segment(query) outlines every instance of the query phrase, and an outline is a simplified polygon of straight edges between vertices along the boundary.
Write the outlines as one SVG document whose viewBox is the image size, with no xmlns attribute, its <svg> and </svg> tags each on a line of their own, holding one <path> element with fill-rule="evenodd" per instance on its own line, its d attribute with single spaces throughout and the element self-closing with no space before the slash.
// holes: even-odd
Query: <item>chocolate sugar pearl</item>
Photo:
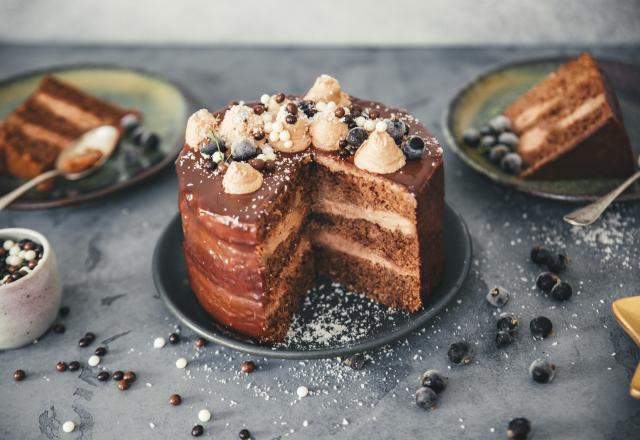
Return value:
<svg viewBox="0 0 640 440">
<path fill-rule="evenodd" d="M 345 116 L 345 111 L 343 107 L 338 107 L 337 109 L 336 107 L 335 113 L 334 113 L 337 118 L 341 118 Z"/>
<path fill-rule="evenodd" d="M 255 114 L 260 115 L 264 113 L 265 109 L 265 107 L 264 106 L 260 104 L 261 105 L 255 105 L 253 109 Z"/>
<path fill-rule="evenodd" d="M 369 115 L 371 119 L 376 119 L 380 117 L 380 112 L 375 110 L 373 110 L 369 112 Z"/>
<path fill-rule="evenodd" d="M 110 376 L 108 372 L 106 371 L 102 371 L 98 373 L 96 377 L 98 381 L 108 381 Z"/>
<path fill-rule="evenodd" d="M 289 124 L 291 125 L 296 124 L 297 120 L 297 116 L 292 114 L 288 114 L 285 118 L 285 121 Z"/>
<path fill-rule="evenodd" d="M 169 343 L 173 344 L 177 344 L 180 340 L 180 336 L 178 334 L 174 333 L 173 333 L 169 335 L 168 339 Z"/>
<path fill-rule="evenodd" d="M 169 398 L 169 403 L 173 406 L 177 406 L 181 404 L 182 403 L 182 399 L 180 395 L 176 394 L 172 394 Z"/>
<path fill-rule="evenodd" d="M 248 374 L 253 372 L 255 369 L 255 363 L 252 361 L 244 361 L 241 365 L 241 369 L 243 372 Z"/>
<path fill-rule="evenodd" d="M 128 382 L 124 380 L 120 380 L 119 382 L 118 380 L 117 386 L 119 390 L 123 391 L 127 390 L 130 386 L 129 382 Z"/>
<path fill-rule="evenodd" d="M 68 370 L 71 371 L 77 371 L 80 367 L 80 363 L 77 361 L 70 361 L 68 365 Z"/>
<path fill-rule="evenodd" d="M 277 103 L 281 103 L 285 100 L 285 96 L 284 93 L 278 93 L 275 97 L 275 99 Z"/>
<path fill-rule="evenodd" d="M 56 369 L 58 372 L 62 372 L 66 371 L 68 367 L 65 361 L 59 361 L 56 365 Z"/>
<path fill-rule="evenodd" d="M 90 342 L 93 342 L 95 339 L 95 334 L 91 332 L 87 332 L 84 337 L 86 339 Z"/>
<path fill-rule="evenodd" d="M 196 425 L 192 428 L 191 433 L 191 435 L 195 437 L 199 437 L 200 436 L 204 433 L 204 429 L 202 425 Z"/>
<path fill-rule="evenodd" d="M 251 438 L 251 434 L 249 430 L 247 429 L 243 429 L 239 431 L 238 436 L 241 440 L 247 440 Z"/>
<path fill-rule="evenodd" d="M 291 102 L 287 104 L 286 107 L 287 112 L 293 115 L 297 115 L 298 111 L 298 108 L 296 104 L 292 102 Z"/>
<path fill-rule="evenodd" d="M 59 309 L 59 316 L 62 318 L 64 318 L 69 315 L 70 311 L 70 309 L 68 306 L 64 306 Z"/>
<path fill-rule="evenodd" d="M 124 374 L 122 371 L 118 370 L 117 370 L 113 372 L 112 376 L 113 380 L 118 381 L 123 380 Z"/>
<path fill-rule="evenodd" d="M 206 341 L 204 338 L 200 337 L 198 337 L 195 342 L 195 346 L 198 348 L 201 348 L 205 346 L 206 345 Z"/>
<path fill-rule="evenodd" d="M 13 374 L 13 379 L 16 381 L 21 381 L 25 379 L 26 375 L 25 371 L 20 369 L 17 369 Z"/>
<path fill-rule="evenodd" d="M 107 352 L 107 351 L 106 347 L 100 346 L 95 349 L 94 354 L 98 356 L 104 356 Z"/>
<path fill-rule="evenodd" d="M 123 380 L 124 380 L 129 383 L 133 383 L 136 379 L 136 374 L 132 371 L 126 371 L 123 376 Z"/>
<path fill-rule="evenodd" d="M 66 327 L 62 324 L 61 324 L 57 323 L 59 324 L 54 324 L 52 327 L 53 332 L 58 334 L 62 334 L 66 331 Z"/>
<path fill-rule="evenodd" d="M 78 345 L 83 348 L 89 346 L 91 342 L 90 340 L 84 337 L 78 341 Z"/>
</svg>

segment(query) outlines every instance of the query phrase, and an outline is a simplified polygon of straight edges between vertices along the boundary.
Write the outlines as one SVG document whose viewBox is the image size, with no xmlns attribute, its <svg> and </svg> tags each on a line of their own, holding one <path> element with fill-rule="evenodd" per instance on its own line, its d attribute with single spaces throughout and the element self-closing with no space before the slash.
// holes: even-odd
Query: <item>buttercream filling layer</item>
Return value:
<svg viewBox="0 0 640 440">
<path fill-rule="evenodd" d="M 46 94 L 41 93 L 36 96 L 36 100 L 50 109 L 50 111 L 61 117 L 74 121 L 75 124 L 81 128 L 87 130 L 102 124 L 102 120 L 95 115 L 67 102 Z"/>
<path fill-rule="evenodd" d="M 343 253 L 347 255 L 361 259 L 379 265 L 388 270 L 395 272 L 400 275 L 418 278 L 419 272 L 415 270 L 408 270 L 375 253 L 375 250 L 337 234 L 332 233 L 325 231 L 320 231 L 312 237 L 314 245 L 320 246 Z"/>
<path fill-rule="evenodd" d="M 412 236 L 416 236 L 416 230 L 415 223 L 411 220 L 394 212 L 378 210 L 362 207 L 347 203 L 331 200 L 320 195 L 311 208 L 315 212 L 329 214 L 344 217 L 348 219 L 358 219 L 368 221 L 381 227 L 395 232 L 399 232 L 405 235 Z"/>
</svg>

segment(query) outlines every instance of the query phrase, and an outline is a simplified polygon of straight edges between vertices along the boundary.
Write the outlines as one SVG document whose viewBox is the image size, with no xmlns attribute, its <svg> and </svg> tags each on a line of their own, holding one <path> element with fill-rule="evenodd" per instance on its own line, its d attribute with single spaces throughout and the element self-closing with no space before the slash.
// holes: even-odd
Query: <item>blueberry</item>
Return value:
<svg viewBox="0 0 640 440">
<path fill-rule="evenodd" d="M 231 146 L 231 154 L 234 160 L 241 161 L 245 161 L 251 159 L 257 155 L 257 149 L 256 145 L 254 141 L 248 138 L 240 138 L 234 142 Z"/>
<path fill-rule="evenodd" d="M 497 348 L 501 348 L 511 344 L 513 341 L 513 336 L 507 331 L 498 331 L 496 335 L 496 339 L 495 340 Z"/>
<path fill-rule="evenodd" d="M 558 273 L 562 272 L 566 267 L 569 262 L 569 258 L 566 255 L 560 254 L 555 255 L 551 254 L 546 263 L 549 270 L 553 272 Z"/>
<path fill-rule="evenodd" d="M 503 307 L 508 301 L 510 297 L 509 292 L 505 289 L 501 287 L 495 287 L 490 290 L 486 296 L 486 300 L 490 304 L 495 307 Z"/>
<path fill-rule="evenodd" d="M 556 366 L 554 364 L 542 359 L 535 359 L 531 364 L 529 368 L 529 373 L 534 381 L 538 383 L 549 383 L 554 379 L 555 375 Z"/>
<path fill-rule="evenodd" d="M 432 389 L 436 394 L 440 394 L 446 387 L 448 382 L 448 378 L 443 376 L 441 373 L 436 370 L 427 370 L 421 377 L 421 382 L 422 386 Z"/>
<path fill-rule="evenodd" d="M 552 287 L 550 294 L 555 300 L 562 301 L 567 301 L 572 295 L 572 287 L 568 283 L 564 282 L 560 282 Z"/>
<path fill-rule="evenodd" d="M 489 158 L 492 162 L 496 164 L 500 164 L 502 160 L 506 155 L 510 153 L 510 149 L 507 146 L 498 144 L 492 147 L 489 151 Z"/>
<path fill-rule="evenodd" d="M 120 121 L 120 125 L 123 131 L 128 134 L 132 132 L 136 128 L 139 126 L 140 122 L 139 118 L 134 114 L 128 114 L 124 116 Z"/>
<path fill-rule="evenodd" d="M 349 130 L 346 139 L 349 144 L 355 147 L 359 147 L 368 137 L 368 132 L 364 128 L 356 127 Z"/>
<path fill-rule="evenodd" d="M 539 274 L 536 280 L 536 286 L 545 293 L 549 293 L 556 284 L 560 282 L 560 280 L 558 276 L 550 272 L 544 272 Z"/>
<path fill-rule="evenodd" d="M 160 137 L 156 133 L 145 130 L 142 135 L 140 139 L 140 143 L 145 149 L 152 150 L 158 147 L 160 141 Z"/>
<path fill-rule="evenodd" d="M 512 150 L 514 150 L 517 146 L 519 141 L 518 136 L 511 132 L 502 132 L 498 137 L 498 142 L 508 147 Z"/>
<path fill-rule="evenodd" d="M 507 173 L 515 175 L 521 172 L 522 166 L 522 160 L 520 156 L 516 153 L 510 153 L 505 156 L 500 163 L 501 169 Z"/>
<path fill-rule="evenodd" d="M 448 350 L 447 354 L 450 361 L 455 364 L 470 364 L 473 358 L 471 347 L 466 341 L 462 341 L 451 344 Z"/>
<path fill-rule="evenodd" d="M 416 404 L 420 407 L 426 410 L 429 410 L 435 407 L 435 403 L 437 400 L 438 396 L 436 392 L 430 388 L 423 386 L 418 389 L 415 394 Z"/>
<path fill-rule="evenodd" d="M 202 154 L 211 155 L 216 152 L 220 151 L 221 152 L 226 152 L 226 144 L 222 138 L 214 134 L 207 138 L 207 141 L 200 144 L 200 151 Z"/>
<path fill-rule="evenodd" d="M 518 320 L 516 316 L 512 314 L 504 313 L 500 315 L 500 317 L 497 322 L 497 327 L 498 331 L 506 331 L 510 332 L 515 331 L 518 326 Z"/>
<path fill-rule="evenodd" d="M 535 318 L 530 321 L 530 329 L 532 334 L 535 339 L 543 339 L 550 335 L 553 329 L 552 322 L 548 318 L 543 316 L 540 316 Z"/>
<path fill-rule="evenodd" d="M 511 130 L 511 123 L 510 119 L 503 115 L 498 115 L 489 121 L 488 126 L 495 132 L 500 133 Z"/>
<path fill-rule="evenodd" d="M 143 127 L 139 126 L 135 128 L 134 128 L 131 133 L 131 137 L 132 141 L 135 145 L 140 146 L 142 145 L 142 140 L 145 135 L 146 131 Z"/>
<path fill-rule="evenodd" d="M 492 129 L 488 126 L 482 126 L 481 128 L 480 126 L 479 132 L 481 136 L 484 136 L 493 134 L 493 133 Z"/>
<path fill-rule="evenodd" d="M 397 145 L 400 145 L 404 136 L 408 133 L 408 126 L 403 122 L 397 119 L 394 119 L 387 122 L 387 132 L 394 140 Z"/>
<path fill-rule="evenodd" d="M 476 147 L 479 145 L 481 136 L 480 131 L 474 128 L 469 128 L 464 131 L 463 136 L 463 142 L 468 146 L 472 147 Z"/>
<path fill-rule="evenodd" d="M 421 158 L 423 153 L 425 144 L 423 140 L 418 136 L 410 136 L 406 141 L 402 143 L 401 148 L 405 156 L 409 160 L 413 160 Z"/>
<path fill-rule="evenodd" d="M 496 143 L 497 141 L 495 137 L 491 135 L 484 135 L 480 140 L 479 146 L 482 148 L 488 148 L 493 147 Z"/>
<path fill-rule="evenodd" d="M 360 370 L 364 368 L 366 361 L 366 357 L 362 354 L 354 354 L 343 361 L 344 365 L 348 366 L 354 370 Z"/>
<path fill-rule="evenodd" d="M 532 261 L 536 264 L 541 265 L 546 264 L 551 255 L 549 251 L 541 246 L 534 246 L 531 251 L 530 256 Z"/>
<path fill-rule="evenodd" d="M 506 434 L 509 439 L 518 440 L 526 440 L 531 430 L 531 423 L 528 419 L 524 418 L 514 418 L 509 422 L 508 427 Z"/>
</svg>

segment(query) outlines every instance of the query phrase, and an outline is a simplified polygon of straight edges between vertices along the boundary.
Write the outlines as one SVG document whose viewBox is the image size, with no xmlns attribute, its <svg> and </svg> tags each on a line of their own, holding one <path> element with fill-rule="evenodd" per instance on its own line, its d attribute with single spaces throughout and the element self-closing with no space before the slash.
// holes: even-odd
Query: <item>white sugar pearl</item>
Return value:
<svg viewBox="0 0 640 440">
<path fill-rule="evenodd" d="M 262 94 L 260 98 L 260 102 L 265 105 L 267 105 L 270 99 L 270 96 L 267 94 Z"/>
<path fill-rule="evenodd" d="M 96 355 L 91 355 L 93 356 L 90 356 L 87 362 L 89 366 L 94 367 L 100 364 L 101 359 L 100 357 Z"/>
<path fill-rule="evenodd" d="M 178 358 L 176 362 L 176 367 L 180 369 L 185 369 L 188 363 L 188 362 L 186 358 Z"/>
<path fill-rule="evenodd" d="M 266 158 L 266 160 L 271 160 L 275 161 L 276 160 L 276 156 L 275 153 L 271 153 L 269 154 L 265 154 Z"/>
<path fill-rule="evenodd" d="M 374 131 L 376 126 L 375 122 L 371 120 L 367 120 L 364 124 L 364 128 L 368 131 L 370 132 Z"/>
<path fill-rule="evenodd" d="M 279 132 L 283 130 L 284 128 L 283 122 L 277 121 L 272 124 L 272 130 L 275 132 Z"/>
<path fill-rule="evenodd" d="M 22 272 L 26 274 L 30 273 L 32 271 L 29 267 L 25 266 L 24 266 L 19 269 L 19 272 Z"/>
<path fill-rule="evenodd" d="M 63 423 L 62 428 L 65 433 L 70 433 L 74 431 L 76 427 L 75 423 L 72 421 L 67 421 Z"/>
<path fill-rule="evenodd" d="M 264 126 L 264 132 L 267 133 L 271 133 L 273 126 L 274 125 L 270 122 L 266 122 Z"/>
<path fill-rule="evenodd" d="M 35 259 L 36 257 L 36 252 L 32 250 L 29 250 L 24 253 L 24 259 L 28 261 L 31 261 Z"/>
<path fill-rule="evenodd" d="M 21 251 L 18 245 L 13 245 L 9 250 L 9 255 L 18 255 L 20 252 Z"/>
<path fill-rule="evenodd" d="M 210 411 L 206 409 L 203 409 L 198 412 L 198 417 L 199 421 L 203 422 L 207 422 L 211 420 L 212 416 L 211 412 Z"/>
<path fill-rule="evenodd" d="M 3 242 L 3 248 L 8 251 L 16 244 L 11 240 L 7 240 Z"/>
<path fill-rule="evenodd" d="M 343 107 L 345 114 L 348 115 L 350 114 L 350 110 L 349 107 Z"/>
<path fill-rule="evenodd" d="M 382 121 L 378 121 L 375 126 L 375 130 L 378 132 L 384 132 L 387 130 L 387 126 L 386 122 Z"/>
<path fill-rule="evenodd" d="M 366 120 L 363 116 L 359 116 L 355 118 L 356 125 L 359 127 L 363 127 L 366 121 Z"/>
<path fill-rule="evenodd" d="M 262 154 L 258 154 L 256 157 L 257 160 L 261 160 L 265 161 L 267 160 L 267 156 L 266 155 L 261 153 Z"/>
<path fill-rule="evenodd" d="M 154 339 L 153 343 L 153 347 L 157 349 L 164 347 L 166 345 L 166 341 L 165 338 L 161 337 L 158 337 Z"/>
<path fill-rule="evenodd" d="M 271 131 L 273 132 L 269 133 L 269 139 L 271 142 L 275 142 L 279 140 L 279 132 Z"/>
<path fill-rule="evenodd" d="M 325 111 L 327 106 L 327 105 L 325 102 L 321 101 L 316 103 L 316 109 L 319 111 Z"/>
<path fill-rule="evenodd" d="M 273 122 L 274 118 L 274 115 L 271 113 L 266 112 L 262 114 L 262 117 L 263 121 L 268 122 Z"/>
<path fill-rule="evenodd" d="M 217 151 L 212 154 L 211 158 L 213 162 L 218 163 L 224 160 L 224 153 Z"/>
<path fill-rule="evenodd" d="M 284 142 L 285 141 L 289 140 L 291 137 L 290 132 L 286 130 L 284 130 L 279 133 L 279 139 Z"/>
<path fill-rule="evenodd" d="M 293 146 L 293 141 L 289 140 L 288 140 L 286 141 L 285 141 L 283 145 L 284 145 L 285 148 L 292 148 Z"/>
<path fill-rule="evenodd" d="M 296 395 L 297 394 L 299 398 L 303 398 L 307 396 L 309 393 L 309 391 L 307 387 L 305 386 L 299 386 L 296 391 Z"/>
<path fill-rule="evenodd" d="M 263 145 L 261 148 L 262 153 L 263 153 L 266 155 L 274 154 L 274 152 L 273 148 L 269 145 Z"/>
<path fill-rule="evenodd" d="M 10 266 L 18 266 L 22 264 L 23 259 L 19 257 L 16 255 L 11 255 L 6 258 L 6 264 Z"/>
<path fill-rule="evenodd" d="M 335 110 L 336 108 L 336 103 L 332 101 L 328 101 L 326 105 L 326 110 L 328 111 Z"/>
</svg>

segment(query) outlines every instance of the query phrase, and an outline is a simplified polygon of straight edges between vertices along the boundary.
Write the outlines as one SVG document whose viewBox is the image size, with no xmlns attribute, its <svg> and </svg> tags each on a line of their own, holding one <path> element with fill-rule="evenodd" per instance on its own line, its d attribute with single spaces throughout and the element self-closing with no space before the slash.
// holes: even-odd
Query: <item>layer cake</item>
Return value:
<svg viewBox="0 0 640 440">
<path fill-rule="evenodd" d="M 443 270 L 442 223 L 444 196 L 442 149 L 435 138 L 408 112 L 346 95 L 334 79 L 323 74 L 305 96 L 265 95 L 256 103 L 235 103 L 213 114 L 201 109 L 188 120 L 185 145 L 176 163 L 180 189 L 179 205 L 185 237 L 183 245 L 191 286 L 201 304 L 217 322 L 256 339 L 270 343 L 282 340 L 307 291 L 314 285 L 317 275 L 324 275 L 383 304 L 413 312 L 419 310 L 440 279 Z"/>
</svg>

